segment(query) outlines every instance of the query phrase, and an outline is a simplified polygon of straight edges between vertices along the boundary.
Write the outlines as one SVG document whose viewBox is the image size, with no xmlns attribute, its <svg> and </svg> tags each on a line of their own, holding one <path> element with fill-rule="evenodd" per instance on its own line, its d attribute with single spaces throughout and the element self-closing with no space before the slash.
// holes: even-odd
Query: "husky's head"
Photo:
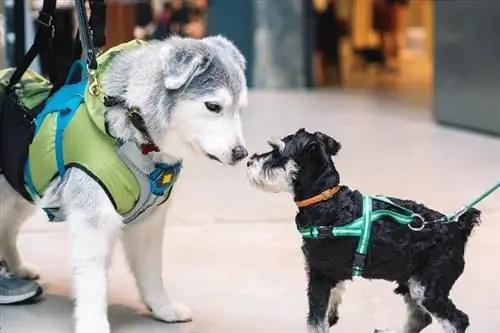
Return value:
<svg viewBox="0 0 500 333">
<path fill-rule="evenodd" d="M 140 108 L 150 135 L 161 152 L 181 160 L 187 149 L 227 165 L 233 165 L 242 160 L 248 155 L 242 132 L 241 111 L 247 104 L 247 87 L 245 75 L 245 58 L 237 48 L 226 38 L 218 36 L 199 39 L 173 37 L 163 41 L 152 43 L 127 57 L 126 52 L 114 62 L 113 74 L 109 75 L 107 80 L 111 89 L 116 85 L 112 80 L 128 81 L 122 93 L 129 104 Z M 119 58 L 126 60 L 120 64 Z M 129 68 L 122 64 L 128 64 Z"/>
</svg>

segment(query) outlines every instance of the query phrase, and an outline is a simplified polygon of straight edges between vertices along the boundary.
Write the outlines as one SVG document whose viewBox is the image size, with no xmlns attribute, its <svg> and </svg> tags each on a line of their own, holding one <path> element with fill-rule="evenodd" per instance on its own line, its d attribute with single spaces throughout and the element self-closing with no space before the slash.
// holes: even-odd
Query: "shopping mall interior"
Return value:
<svg viewBox="0 0 500 333">
<path fill-rule="evenodd" d="M 383 0 L 299 0 L 290 2 L 300 4 L 305 12 L 301 28 L 306 36 L 303 47 L 306 54 L 302 60 L 308 63 L 296 71 L 310 82 L 304 85 L 318 89 L 342 89 L 377 90 L 418 104 L 428 109 L 430 102 L 432 75 L 433 33 L 432 0 L 413 1 L 391 8 L 381 8 Z M 108 1 L 108 21 L 107 26 L 108 46 L 115 45 L 133 38 L 163 38 L 170 32 L 200 37 L 218 29 L 209 27 L 219 24 L 220 18 L 217 13 L 221 4 L 206 0 L 172 1 L 152 0 L 154 1 Z M 253 29 L 249 29 L 246 35 L 234 36 L 236 44 L 253 44 Z M 182 3 L 191 9 L 188 15 L 175 15 L 175 7 Z M 58 29 L 76 32 L 74 21 L 64 18 L 64 25 L 72 25 L 71 29 Z M 69 40 L 58 45 L 70 45 L 72 36 L 60 34 L 56 38 Z M 171 26 L 175 20 L 181 21 L 182 28 L 175 30 Z M 250 64 L 256 56 L 254 51 L 246 53 Z M 32 1 L 30 9 L 36 14 L 36 1 Z M 71 8 L 67 8 L 66 16 L 71 15 Z M 253 21 L 258 21 L 259 17 L 254 17 Z M 253 85 L 259 88 L 259 83 Z M 223 19 L 228 20 L 226 14 Z M 392 66 L 385 66 L 390 62 Z"/>
<path fill-rule="evenodd" d="M 356 0 L 337 0 L 333 2 L 336 7 L 337 22 L 344 28 L 339 41 L 340 59 L 339 63 L 341 80 L 335 80 L 335 69 L 327 68 L 318 64 L 318 56 L 313 57 L 315 82 L 315 87 L 338 87 L 351 89 L 375 89 L 391 94 L 400 96 L 410 101 L 428 106 L 430 102 L 432 75 L 433 52 L 432 1 L 412 1 L 405 5 L 398 6 L 392 15 L 385 15 L 378 10 L 376 1 Z M 384 68 L 379 61 L 384 58 L 383 39 L 387 37 L 377 30 L 377 25 L 385 25 L 376 21 L 385 20 L 395 20 L 392 34 L 397 43 L 394 47 L 398 47 L 397 58 L 398 63 L 397 68 Z M 328 4 L 329 0 L 314 0 L 315 10 L 320 11 Z M 327 75 L 329 70 L 334 75 Z"/>
</svg>

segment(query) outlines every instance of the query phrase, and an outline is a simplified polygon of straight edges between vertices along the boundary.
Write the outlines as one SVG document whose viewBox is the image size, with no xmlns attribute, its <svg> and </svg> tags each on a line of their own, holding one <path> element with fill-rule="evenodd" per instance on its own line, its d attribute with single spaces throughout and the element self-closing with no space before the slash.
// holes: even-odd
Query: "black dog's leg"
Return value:
<svg viewBox="0 0 500 333">
<path fill-rule="evenodd" d="M 330 327 L 336 325 L 339 319 L 338 310 L 338 308 L 342 301 L 342 296 L 345 290 L 344 283 L 342 282 L 337 282 L 339 283 L 335 284 L 331 290 L 329 304 L 328 319 L 328 323 Z"/>
<path fill-rule="evenodd" d="M 330 292 L 334 283 L 331 279 L 325 277 L 322 273 L 315 269 L 311 268 L 308 275 L 309 280 L 308 285 L 308 292 L 309 312 L 307 322 L 309 333 L 327 333 L 329 328 L 328 324 L 326 321 L 326 314 L 329 304 Z"/>
<path fill-rule="evenodd" d="M 408 286 L 405 284 L 401 284 L 396 288 L 395 293 L 403 296 L 408 310 L 408 318 L 402 333 L 418 333 L 428 326 L 432 323 L 432 317 L 418 304 L 416 300 L 411 297 Z"/>
<path fill-rule="evenodd" d="M 428 312 L 438 319 L 446 333 L 465 333 L 467 328 L 469 325 L 469 320 L 468 315 L 458 309 L 448 297 L 451 286 L 446 286 L 436 283 L 437 276 L 431 280 L 425 281 L 411 280 L 409 285 L 411 298 L 419 304 Z"/>
<path fill-rule="evenodd" d="M 426 310 L 433 314 L 435 317 L 439 318 L 444 331 L 447 333 L 465 333 L 467 328 L 469 325 L 469 319 L 467 315 L 463 312 L 456 308 L 452 301 L 447 297 L 440 296 L 435 294 L 434 297 L 430 297 L 425 299 L 422 304 Z"/>
</svg>

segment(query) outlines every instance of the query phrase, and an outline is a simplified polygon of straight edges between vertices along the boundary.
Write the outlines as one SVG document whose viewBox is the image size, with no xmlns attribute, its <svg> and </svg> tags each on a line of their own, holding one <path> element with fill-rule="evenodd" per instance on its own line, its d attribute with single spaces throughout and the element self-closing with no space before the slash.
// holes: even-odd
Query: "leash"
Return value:
<svg viewBox="0 0 500 333">
<path fill-rule="evenodd" d="M 87 20 L 86 10 L 84 0 L 75 0 L 76 13 L 79 29 L 78 35 L 81 41 L 82 47 L 86 60 L 87 65 L 89 69 L 89 73 L 92 70 L 97 70 L 97 62 L 96 57 L 98 53 L 94 46 L 94 43 L 92 37 L 92 32 L 90 28 L 89 22 Z"/>
<path fill-rule="evenodd" d="M 472 201 L 465 205 L 457 211 L 451 214 L 446 216 L 446 222 L 454 222 L 458 221 L 458 218 L 465 213 L 468 209 L 472 208 L 480 202 L 486 198 L 498 189 L 500 188 L 500 181 L 497 182 L 497 183 L 489 188 Z"/>
<path fill-rule="evenodd" d="M 352 272 L 352 277 L 361 277 L 365 263 L 368 248 L 371 235 L 371 230 L 373 223 L 378 221 L 383 217 L 390 217 L 396 222 L 403 225 L 407 225 L 410 230 L 418 232 L 424 229 L 424 227 L 431 222 L 425 220 L 422 216 L 404 207 L 398 205 L 388 198 L 383 196 L 363 196 L 363 212 L 361 217 L 344 226 L 298 226 L 297 229 L 304 239 L 326 239 L 340 237 L 358 237 L 359 239 L 357 248 L 354 256 Z M 432 221 L 431 223 L 448 223 L 457 222 L 460 216 L 486 198 L 500 187 L 500 181 L 489 188 L 477 197 L 454 213 L 446 215 L 442 218 Z M 297 202 L 298 207 L 305 207 L 319 202 L 328 200 L 340 190 L 338 185 L 311 198 Z M 373 211 L 373 200 L 383 202 L 401 211 L 401 212 L 386 209 Z M 412 225 L 417 219 L 421 223 L 417 226 Z M 327 198 L 323 200 L 320 198 Z"/>
</svg>

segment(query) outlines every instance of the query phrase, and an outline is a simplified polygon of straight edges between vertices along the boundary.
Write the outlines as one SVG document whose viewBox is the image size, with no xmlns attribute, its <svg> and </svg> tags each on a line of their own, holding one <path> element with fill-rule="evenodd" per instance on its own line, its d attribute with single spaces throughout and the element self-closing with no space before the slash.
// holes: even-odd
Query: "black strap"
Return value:
<svg viewBox="0 0 500 333">
<path fill-rule="evenodd" d="M 99 48 L 103 48 L 106 44 L 106 33 L 105 29 L 106 25 L 106 9 L 107 5 L 105 0 L 89 0 L 89 2 L 91 13 L 89 20 L 89 24 L 92 31 L 94 47 Z"/>
<path fill-rule="evenodd" d="M 89 20 L 89 27 L 91 31 L 90 33 L 92 37 L 93 41 L 93 46 L 97 48 L 103 48 L 106 44 L 106 9 L 107 5 L 105 0 L 89 0 L 91 14 Z M 73 62 L 81 58 L 83 50 L 82 43 L 80 36 L 83 27 L 79 27 L 75 39 L 73 49 Z M 96 60 L 91 60 L 91 62 L 96 62 Z M 85 31 L 82 33 L 86 33 Z M 76 0 L 81 1 L 83 0 Z"/>
<path fill-rule="evenodd" d="M 49 77 L 51 82 L 56 82 L 57 78 L 57 73 L 54 62 L 53 53 L 51 46 L 51 41 L 55 33 L 54 18 L 56 6 L 56 0 L 44 0 L 43 3 L 42 9 L 39 13 L 37 21 L 37 30 L 33 44 L 24 57 L 20 65 L 17 67 L 10 80 L 7 89 L 12 89 L 18 82 L 36 57 L 36 56 L 40 54 L 43 49 L 49 47 L 51 59 L 49 61 Z"/>
</svg>

